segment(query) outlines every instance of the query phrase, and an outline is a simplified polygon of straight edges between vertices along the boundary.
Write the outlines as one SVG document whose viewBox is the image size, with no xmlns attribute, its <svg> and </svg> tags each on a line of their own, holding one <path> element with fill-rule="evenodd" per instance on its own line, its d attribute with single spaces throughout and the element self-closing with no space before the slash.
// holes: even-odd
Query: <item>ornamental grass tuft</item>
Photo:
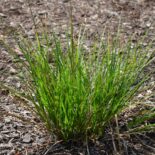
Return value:
<svg viewBox="0 0 155 155">
<path fill-rule="evenodd" d="M 59 138 L 64 140 L 75 139 L 82 139 L 94 137 L 98 138 L 104 135 L 105 129 L 111 121 L 127 107 L 132 104 L 131 100 L 145 81 L 148 79 L 148 75 L 145 75 L 143 71 L 145 66 L 149 64 L 150 60 L 147 51 L 143 48 L 141 43 L 138 43 L 132 47 L 132 42 L 129 40 L 121 45 L 120 36 L 113 37 L 113 39 L 107 38 L 94 43 L 90 49 L 84 47 L 83 35 L 79 35 L 77 41 L 71 37 L 72 38 L 66 37 L 66 43 L 61 45 L 61 40 L 54 35 L 48 35 L 44 33 L 41 37 L 36 33 L 36 41 L 30 41 L 27 39 L 22 39 L 19 44 L 19 50 L 23 53 L 24 57 L 21 62 L 27 71 L 25 75 L 28 79 L 29 94 L 32 102 L 35 106 L 35 110 L 38 115 L 45 124 L 50 133 L 54 133 Z"/>
</svg>

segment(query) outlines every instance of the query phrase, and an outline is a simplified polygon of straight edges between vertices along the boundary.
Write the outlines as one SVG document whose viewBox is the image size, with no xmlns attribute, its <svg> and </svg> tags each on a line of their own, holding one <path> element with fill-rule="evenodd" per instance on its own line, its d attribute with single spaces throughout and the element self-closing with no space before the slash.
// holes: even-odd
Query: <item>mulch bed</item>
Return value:
<svg viewBox="0 0 155 155">
<path fill-rule="evenodd" d="M 29 111 L 24 103 L 25 101 L 13 96 L 8 89 L 2 89 L 0 92 L 0 155 L 32 155 L 30 154 L 39 155 L 83 155 L 87 154 L 94 155 L 115 155 L 111 132 L 109 128 L 105 131 L 105 137 L 101 139 L 87 143 L 79 141 L 77 142 L 70 141 L 66 143 L 60 141 L 56 141 L 55 138 L 47 133 L 39 119 Z M 130 35 L 134 34 L 133 43 L 135 43 L 148 30 L 149 30 L 145 41 L 143 45 L 144 47 L 155 38 L 155 0 L 78 0 L 73 0 L 72 4 L 73 6 L 73 19 L 75 35 L 78 34 L 82 23 L 86 29 L 86 34 L 87 38 L 86 42 L 86 46 L 89 47 L 94 39 L 101 35 L 106 25 L 107 31 L 113 34 L 117 31 L 119 23 L 121 26 L 121 33 L 124 40 Z M 23 0 L 0 0 L 0 39 L 2 38 L 8 40 L 12 48 L 16 48 L 12 38 L 16 31 L 20 31 L 30 38 L 34 38 L 34 25 L 32 21 L 32 16 L 30 12 L 31 7 L 38 31 L 42 26 L 46 26 L 49 30 L 53 31 L 63 39 L 69 24 L 69 9 L 70 5 L 69 0 L 35 0 L 31 1 Z M 155 133 L 149 133 L 145 134 L 139 134 L 121 137 L 121 148 L 119 152 L 123 155 L 151 155 L 155 154 Z M 19 90 L 24 90 L 24 83 L 17 77 L 22 74 L 22 69 L 15 65 L 15 61 L 9 54 L 4 47 L 3 48 L 0 43 L 0 81 L 10 86 L 16 87 Z M 155 73 L 152 73 L 151 80 L 146 84 L 152 87 L 155 83 Z M 146 69 L 149 70 L 155 70 L 155 61 Z M 151 92 L 151 93 L 155 92 L 155 88 L 142 93 L 140 93 L 144 96 Z M 155 103 L 155 95 L 146 100 L 152 103 Z M 120 125 L 126 120 L 122 120 L 128 116 L 122 115 L 119 120 Z M 134 110 L 130 112 L 130 114 L 130 115 L 134 114 Z M 119 145 L 115 140 L 117 149 Z"/>
</svg>

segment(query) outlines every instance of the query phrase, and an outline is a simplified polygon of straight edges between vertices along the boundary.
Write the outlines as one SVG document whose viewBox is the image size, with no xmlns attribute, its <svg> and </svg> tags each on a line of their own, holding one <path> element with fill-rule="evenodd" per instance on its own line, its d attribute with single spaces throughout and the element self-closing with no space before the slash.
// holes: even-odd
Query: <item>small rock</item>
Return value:
<svg viewBox="0 0 155 155">
<path fill-rule="evenodd" d="M 8 117 L 5 118 L 5 123 L 10 123 L 11 121 L 12 120 Z"/>
<path fill-rule="evenodd" d="M 21 86 L 20 82 L 17 82 L 16 85 L 17 88 L 20 88 Z"/>
<path fill-rule="evenodd" d="M 30 38 L 30 36 L 34 37 L 35 33 L 33 30 L 29 30 L 31 31 L 27 31 L 26 33 Z"/>
<path fill-rule="evenodd" d="M 10 74 L 14 75 L 15 74 L 18 72 L 12 67 L 10 67 Z"/>
<path fill-rule="evenodd" d="M 38 144 L 42 144 L 47 140 L 45 138 L 41 138 L 37 137 L 36 140 L 36 141 Z"/>
<path fill-rule="evenodd" d="M 47 140 L 45 138 L 41 138 L 39 141 L 42 143 L 43 143 Z"/>
<path fill-rule="evenodd" d="M 15 127 L 23 127 L 24 125 L 22 123 L 18 122 L 14 122 L 13 125 Z"/>
<path fill-rule="evenodd" d="M 119 3 L 122 5 L 127 3 L 129 1 L 127 0 L 119 0 Z"/>
<path fill-rule="evenodd" d="M 12 111 L 16 109 L 16 108 L 15 104 L 13 104 L 6 106 L 5 110 L 6 109 L 8 111 Z"/>
<path fill-rule="evenodd" d="M 138 98 L 143 98 L 144 97 L 141 93 L 140 95 L 139 93 Z"/>
<path fill-rule="evenodd" d="M 94 20 L 97 20 L 98 16 L 98 14 L 96 14 L 92 16 L 93 21 Z"/>
<path fill-rule="evenodd" d="M 137 3 L 140 4 L 144 3 L 144 0 L 137 0 Z"/>
<path fill-rule="evenodd" d="M 10 26 L 14 28 L 18 27 L 17 26 L 17 23 L 13 22 L 10 22 Z"/>
<path fill-rule="evenodd" d="M 20 137 L 19 136 L 19 134 L 14 132 L 15 133 L 12 133 L 11 137 L 16 138 Z"/>
<path fill-rule="evenodd" d="M 143 46 L 147 46 L 148 44 L 147 43 L 143 43 Z"/>
<path fill-rule="evenodd" d="M 151 25 L 151 23 L 149 22 L 145 24 L 147 25 L 145 26 L 150 27 Z"/>
<path fill-rule="evenodd" d="M 109 17 L 115 16 L 118 17 L 120 15 L 118 13 L 110 10 L 105 9 L 104 11 L 107 15 Z"/>
<path fill-rule="evenodd" d="M 1 55 L 9 55 L 7 51 L 3 50 L 1 51 Z M 0 37 L 1 38 L 3 39 L 4 38 L 1 34 Z"/>
<path fill-rule="evenodd" d="M 151 90 L 147 90 L 147 95 L 149 95 L 153 92 Z"/>
<path fill-rule="evenodd" d="M 1 13 L 0 12 L 0 16 L 6 18 L 7 16 L 5 14 Z"/>
<path fill-rule="evenodd" d="M 28 143 L 32 142 L 31 141 L 31 135 L 29 134 L 25 134 L 23 138 L 23 142 Z"/>
</svg>

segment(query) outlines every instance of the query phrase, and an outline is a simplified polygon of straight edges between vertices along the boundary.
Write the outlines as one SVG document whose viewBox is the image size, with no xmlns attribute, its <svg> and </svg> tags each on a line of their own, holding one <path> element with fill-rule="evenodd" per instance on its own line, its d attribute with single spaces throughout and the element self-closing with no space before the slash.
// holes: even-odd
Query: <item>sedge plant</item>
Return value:
<svg viewBox="0 0 155 155">
<path fill-rule="evenodd" d="M 98 137 L 103 136 L 106 127 L 111 120 L 115 118 L 116 115 L 120 114 L 123 109 L 127 107 L 139 88 L 148 77 L 149 76 L 144 76 L 143 71 L 144 67 L 148 64 L 150 60 L 146 53 L 140 45 L 140 43 L 132 47 L 130 41 L 129 41 L 123 45 L 120 44 L 118 35 L 112 40 L 108 39 L 95 44 L 93 48 L 91 48 L 89 52 L 84 48 L 81 35 L 76 43 L 72 35 L 70 40 L 69 38 L 66 42 L 65 48 L 61 45 L 61 41 L 53 34 L 50 38 L 47 34 L 43 34 L 44 43 L 36 33 L 36 42 L 32 43 L 24 39 L 19 44 L 19 50 L 23 53 L 25 60 L 23 63 L 26 66 L 30 80 L 29 84 L 31 100 L 35 107 L 36 112 L 45 124 L 48 130 L 59 138 L 65 140 L 90 137 Z"/>
<path fill-rule="evenodd" d="M 45 33 L 40 37 L 37 32 L 35 40 L 21 39 L 19 43 L 19 50 L 23 53 L 24 59 L 22 58 L 21 62 L 26 69 L 25 75 L 25 79 L 28 80 L 27 85 L 29 89 L 29 100 L 31 100 L 34 106 L 35 111 L 50 132 L 55 134 L 59 138 L 64 140 L 75 139 L 84 139 L 87 137 L 95 137 L 97 138 L 104 135 L 105 129 L 108 126 L 109 122 L 122 112 L 122 110 L 130 105 L 132 99 L 144 82 L 148 79 L 148 75 L 143 74 L 143 68 L 151 62 L 145 47 L 143 50 L 142 44 L 138 43 L 133 47 L 130 40 L 122 45 L 120 42 L 120 36 L 118 35 L 112 39 L 108 38 L 95 43 L 94 46 L 88 50 L 84 45 L 83 35 L 79 35 L 77 42 L 73 37 L 72 33 L 70 38 L 66 36 L 66 44 L 61 45 L 61 40 L 54 34 L 50 35 Z"/>
</svg>

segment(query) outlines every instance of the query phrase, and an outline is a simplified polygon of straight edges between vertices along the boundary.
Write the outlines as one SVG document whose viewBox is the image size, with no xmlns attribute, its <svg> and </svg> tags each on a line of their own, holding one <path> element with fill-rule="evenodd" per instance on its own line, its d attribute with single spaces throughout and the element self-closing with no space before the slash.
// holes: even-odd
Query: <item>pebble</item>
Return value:
<svg viewBox="0 0 155 155">
<path fill-rule="evenodd" d="M 47 140 L 45 138 L 41 138 L 37 137 L 36 140 L 37 144 L 42 144 Z"/>
<path fill-rule="evenodd" d="M 11 136 L 14 138 L 18 138 L 19 136 L 19 134 L 14 132 L 14 134 L 13 132 Z"/>
<path fill-rule="evenodd" d="M 23 138 L 23 142 L 28 143 L 32 142 L 31 141 L 31 135 L 29 134 L 25 134 Z"/>
<path fill-rule="evenodd" d="M 8 56 L 9 55 L 7 51 L 3 50 L 1 51 L 1 55 L 7 55 Z M 3 38 L 5 37 L 1 35 L 0 34 L 0 38 L 4 39 Z"/>
<path fill-rule="evenodd" d="M 151 25 L 151 23 L 149 22 L 145 24 L 147 25 L 145 26 L 150 27 Z"/>
<path fill-rule="evenodd" d="M 104 11 L 107 15 L 109 17 L 116 16 L 116 17 L 120 15 L 117 13 L 117 12 L 105 9 Z"/>
<path fill-rule="evenodd" d="M 8 16 L 2 13 L 0 13 L 0 16 L 6 18 Z"/>
<path fill-rule="evenodd" d="M 17 88 L 20 88 L 21 87 L 21 83 L 19 82 L 17 82 L 16 85 Z"/>
<path fill-rule="evenodd" d="M 127 0 L 119 0 L 119 3 L 122 5 L 127 3 L 129 1 Z"/>
<path fill-rule="evenodd" d="M 17 73 L 17 71 L 12 67 L 10 67 L 10 74 L 13 75 Z"/>
<path fill-rule="evenodd" d="M 14 28 L 18 27 L 17 26 L 17 23 L 15 22 L 10 22 L 10 26 Z"/>
<path fill-rule="evenodd" d="M 3 120 L 5 120 L 5 123 L 10 123 L 11 121 L 12 120 L 8 117 L 7 117 Z"/>
<path fill-rule="evenodd" d="M 139 93 L 138 98 L 143 98 L 144 97 L 141 93 L 140 95 Z"/>
</svg>

